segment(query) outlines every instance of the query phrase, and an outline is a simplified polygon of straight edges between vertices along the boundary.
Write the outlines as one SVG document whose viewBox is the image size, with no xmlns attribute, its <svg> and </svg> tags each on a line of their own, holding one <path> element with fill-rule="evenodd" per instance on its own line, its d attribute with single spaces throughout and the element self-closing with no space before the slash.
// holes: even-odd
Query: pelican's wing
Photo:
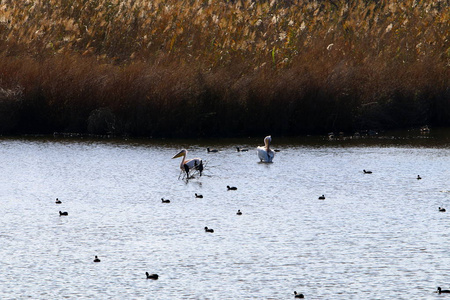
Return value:
<svg viewBox="0 0 450 300">
<path fill-rule="evenodd" d="M 185 161 L 185 166 L 186 164 L 189 168 L 190 169 L 196 168 L 200 166 L 202 162 L 202 159 L 198 158 L 192 158 L 194 159 L 190 159 Z"/>
<path fill-rule="evenodd" d="M 266 162 L 268 158 L 266 149 L 264 148 L 266 147 L 259 146 L 258 148 L 257 146 L 257 151 L 259 159 L 262 161 Z"/>
<path fill-rule="evenodd" d="M 275 152 L 271 150 L 269 150 L 267 154 L 268 156 L 268 162 L 272 162 L 273 158 L 274 158 Z"/>
<path fill-rule="evenodd" d="M 257 151 L 259 159 L 263 162 L 272 162 L 272 161 L 274 157 L 274 152 L 271 150 L 267 151 L 265 147 L 259 146 L 258 148 L 257 146 Z"/>
<path fill-rule="evenodd" d="M 199 175 L 202 176 L 202 173 L 204 169 L 204 167 L 202 159 L 198 158 L 194 158 L 186 161 L 185 162 L 183 166 L 189 178 L 189 172 L 190 170 L 194 170 L 196 173 L 198 170 Z"/>
</svg>

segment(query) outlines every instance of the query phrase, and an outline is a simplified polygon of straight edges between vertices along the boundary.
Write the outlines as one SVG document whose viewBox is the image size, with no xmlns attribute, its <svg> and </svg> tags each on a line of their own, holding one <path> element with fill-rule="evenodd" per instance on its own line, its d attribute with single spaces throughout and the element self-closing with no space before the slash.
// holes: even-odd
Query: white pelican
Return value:
<svg viewBox="0 0 450 300">
<path fill-rule="evenodd" d="M 184 149 L 172 157 L 172 159 L 180 157 L 184 157 L 183 158 L 181 162 L 180 167 L 181 170 L 186 172 L 186 173 L 189 178 L 189 171 L 193 169 L 199 171 L 201 177 L 203 169 L 203 164 L 202 159 L 198 158 L 195 158 L 186 160 L 187 150 Z"/>
<path fill-rule="evenodd" d="M 271 163 L 274 157 L 274 151 L 273 151 L 269 148 L 271 140 L 271 136 L 266 136 L 264 139 L 264 146 L 258 146 L 257 149 L 258 156 L 261 162 Z"/>
</svg>

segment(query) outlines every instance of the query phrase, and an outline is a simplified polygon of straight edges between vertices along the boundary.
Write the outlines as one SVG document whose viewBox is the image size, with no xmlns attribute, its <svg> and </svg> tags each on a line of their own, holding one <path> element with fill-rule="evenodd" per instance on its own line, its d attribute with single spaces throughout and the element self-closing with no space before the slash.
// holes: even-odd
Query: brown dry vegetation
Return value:
<svg viewBox="0 0 450 300">
<path fill-rule="evenodd" d="M 234 136 L 260 134 L 290 135 L 376 128 L 401 128 L 426 124 L 444 126 L 450 126 L 450 5 L 448 0 L 345 1 L 341 0 L 240 1 L 198 0 L 0 0 L 0 134 L 49 133 L 56 131 L 127 134 L 141 136 Z"/>
</svg>

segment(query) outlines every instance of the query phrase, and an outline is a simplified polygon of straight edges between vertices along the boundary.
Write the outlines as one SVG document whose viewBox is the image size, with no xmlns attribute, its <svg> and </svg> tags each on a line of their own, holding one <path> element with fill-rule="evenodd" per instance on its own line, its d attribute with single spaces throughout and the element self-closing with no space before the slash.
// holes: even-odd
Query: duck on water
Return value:
<svg viewBox="0 0 450 300">
<path fill-rule="evenodd" d="M 450 290 L 442 290 L 441 287 L 437 287 L 437 291 L 435 291 L 439 294 L 444 293 L 450 293 Z"/>
</svg>

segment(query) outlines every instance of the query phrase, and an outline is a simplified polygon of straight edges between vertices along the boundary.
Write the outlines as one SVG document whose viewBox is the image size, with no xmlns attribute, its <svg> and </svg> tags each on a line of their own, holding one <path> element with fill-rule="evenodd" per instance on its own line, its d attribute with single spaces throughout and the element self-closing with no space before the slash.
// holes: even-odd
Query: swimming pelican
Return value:
<svg viewBox="0 0 450 300">
<path fill-rule="evenodd" d="M 200 177 L 202 174 L 203 168 L 203 164 L 202 159 L 198 158 L 194 158 L 192 159 L 186 160 L 187 150 L 183 149 L 178 153 L 174 156 L 173 155 L 172 159 L 180 157 L 184 157 L 183 158 L 181 162 L 180 167 L 181 170 L 186 172 L 186 173 L 189 178 L 189 171 L 193 169 L 198 170 L 200 173 Z"/>
<path fill-rule="evenodd" d="M 261 162 L 271 163 L 274 157 L 274 151 L 273 151 L 269 148 L 271 140 L 271 136 L 266 136 L 264 139 L 264 146 L 258 146 L 257 149 L 258 156 Z"/>
</svg>

